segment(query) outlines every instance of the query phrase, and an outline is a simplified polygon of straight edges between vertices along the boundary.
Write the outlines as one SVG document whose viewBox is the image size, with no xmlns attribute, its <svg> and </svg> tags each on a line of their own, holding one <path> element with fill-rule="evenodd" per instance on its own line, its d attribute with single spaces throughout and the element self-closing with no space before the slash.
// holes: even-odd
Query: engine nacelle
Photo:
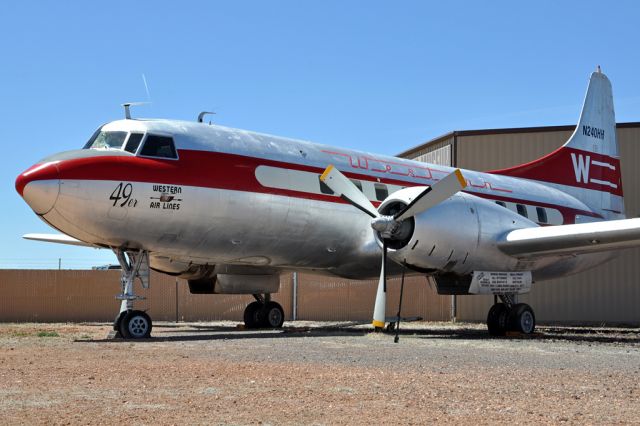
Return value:
<svg viewBox="0 0 640 426">
<path fill-rule="evenodd" d="M 256 294 L 275 293 L 279 291 L 280 280 L 277 271 L 269 268 L 240 265 L 205 265 L 189 264 L 162 257 L 151 256 L 151 267 L 161 272 L 188 280 L 189 289 L 192 294 Z"/>
<path fill-rule="evenodd" d="M 245 274 L 247 275 L 229 274 L 218 274 L 215 289 L 215 293 L 226 294 L 255 294 L 276 293 L 279 291 L 280 279 L 278 274 L 261 275 Z"/>
<path fill-rule="evenodd" d="M 514 229 L 536 226 L 533 222 L 495 203 L 463 192 L 459 192 L 443 202 L 403 222 L 393 241 L 388 243 L 388 256 L 398 263 L 404 263 L 416 270 L 428 273 L 452 273 L 458 275 L 467 275 L 476 270 L 512 270 L 516 265 L 518 260 L 501 252 L 496 246 L 497 240 L 506 233 Z M 382 203 L 378 211 L 385 215 L 392 215 L 411 202 L 425 188 L 421 187 L 413 187 L 397 191 Z"/>
<path fill-rule="evenodd" d="M 192 294 L 253 294 L 278 293 L 280 284 L 279 275 L 274 274 L 266 275 L 258 275 L 218 274 L 213 277 L 193 280 L 188 280 L 189 287 Z"/>
</svg>

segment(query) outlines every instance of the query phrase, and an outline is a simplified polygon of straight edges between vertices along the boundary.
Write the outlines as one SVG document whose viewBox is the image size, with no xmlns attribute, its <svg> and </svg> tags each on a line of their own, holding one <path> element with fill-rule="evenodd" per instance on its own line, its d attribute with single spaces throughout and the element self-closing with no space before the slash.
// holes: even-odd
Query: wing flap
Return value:
<svg viewBox="0 0 640 426">
<path fill-rule="evenodd" d="M 70 236 L 63 234 L 37 234 L 34 233 L 22 235 L 24 239 L 39 241 L 50 242 L 54 243 L 71 245 L 89 247 L 97 248 L 101 248 L 99 246 L 81 241 Z"/>
<path fill-rule="evenodd" d="M 520 258 L 540 257 L 557 255 L 576 254 L 605 251 L 640 246 L 640 218 L 587 223 L 581 224 L 526 228 L 511 231 L 498 243 L 498 247 L 507 254 Z"/>
</svg>

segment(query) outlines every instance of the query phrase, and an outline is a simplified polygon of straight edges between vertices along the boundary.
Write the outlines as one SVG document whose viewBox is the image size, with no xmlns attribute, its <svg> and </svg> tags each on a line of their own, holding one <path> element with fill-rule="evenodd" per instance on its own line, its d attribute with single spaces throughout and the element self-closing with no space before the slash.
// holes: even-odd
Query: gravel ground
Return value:
<svg viewBox="0 0 640 426">
<path fill-rule="evenodd" d="M 546 327 L 533 337 L 490 339 L 481 324 L 413 323 L 403 326 L 399 344 L 394 344 L 392 335 L 368 332 L 367 327 L 352 324 L 299 322 L 285 324 L 285 330 L 246 331 L 231 322 L 182 324 L 162 323 L 154 325 L 154 338 L 144 341 L 106 340 L 110 324 L 0 324 L 0 424 L 103 424 L 107 423 L 158 424 L 312 424 L 541 423 L 640 423 L 640 329 Z"/>
</svg>

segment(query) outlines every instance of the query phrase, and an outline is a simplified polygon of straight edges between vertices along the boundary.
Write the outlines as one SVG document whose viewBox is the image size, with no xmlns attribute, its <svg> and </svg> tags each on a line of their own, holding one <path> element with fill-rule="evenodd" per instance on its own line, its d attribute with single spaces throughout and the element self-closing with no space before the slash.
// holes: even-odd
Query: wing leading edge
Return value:
<svg viewBox="0 0 640 426">
<path fill-rule="evenodd" d="M 64 234 L 34 234 L 27 234 L 23 235 L 24 239 L 39 241 L 50 242 L 54 243 L 71 245 L 88 247 L 99 248 L 103 248 L 93 244 L 87 243 Z"/>
<path fill-rule="evenodd" d="M 528 258 L 572 254 L 578 254 L 613 250 L 640 246 L 640 218 L 555 226 L 527 228 L 512 231 L 505 235 L 502 240 L 498 242 L 498 247 L 507 254 L 520 258 Z"/>
</svg>

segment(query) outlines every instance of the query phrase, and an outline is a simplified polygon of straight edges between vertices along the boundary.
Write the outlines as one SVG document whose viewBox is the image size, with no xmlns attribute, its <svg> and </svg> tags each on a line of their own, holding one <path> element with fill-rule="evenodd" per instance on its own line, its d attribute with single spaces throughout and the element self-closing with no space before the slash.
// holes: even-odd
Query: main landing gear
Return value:
<svg viewBox="0 0 640 426">
<path fill-rule="evenodd" d="M 535 329 L 535 316 L 533 310 L 529 305 L 522 303 L 515 303 L 515 299 L 513 295 L 499 295 L 500 299 L 503 303 L 494 303 L 489 312 L 487 318 L 487 324 L 490 335 L 495 336 L 504 336 L 508 330 L 525 334 L 531 334 Z"/>
<path fill-rule="evenodd" d="M 252 294 L 256 300 L 248 305 L 244 312 L 244 321 L 246 328 L 250 329 L 267 328 L 278 328 L 282 327 L 284 320 L 284 311 L 280 304 L 271 300 L 271 295 L 268 293 L 263 296 L 259 294 Z"/>
<path fill-rule="evenodd" d="M 144 300 L 144 297 L 134 294 L 134 283 L 136 278 L 140 279 L 143 288 L 149 288 L 149 270 L 148 253 L 145 251 L 127 251 L 116 249 L 114 251 L 122 268 L 121 277 L 121 294 L 117 295 L 116 299 L 121 300 L 121 304 L 120 311 L 114 322 L 114 328 L 117 337 L 129 339 L 136 339 L 149 338 L 152 330 L 152 322 L 150 317 L 143 311 L 133 309 L 134 300 Z"/>
</svg>

